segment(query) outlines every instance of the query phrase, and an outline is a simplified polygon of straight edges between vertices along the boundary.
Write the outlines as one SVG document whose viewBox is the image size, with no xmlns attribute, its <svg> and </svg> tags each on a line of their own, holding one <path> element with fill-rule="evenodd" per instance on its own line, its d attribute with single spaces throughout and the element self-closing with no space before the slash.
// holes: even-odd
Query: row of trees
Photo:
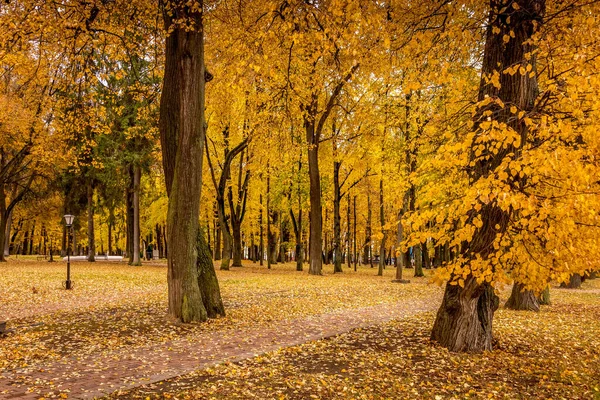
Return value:
<svg viewBox="0 0 600 400">
<path fill-rule="evenodd" d="M 35 214 L 47 231 L 60 231 L 59 216 L 65 211 L 78 214 L 92 261 L 99 236 L 109 250 L 125 247 L 133 264 L 139 263 L 140 237 L 157 244 L 169 258 L 169 311 L 186 323 L 224 314 L 211 257 L 220 260 L 220 269 L 240 266 L 243 252 L 270 265 L 282 254 L 293 251 L 299 271 L 306 260 L 309 274 L 323 274 L 323 261 L 331 261 L 335 273 L 352 259 L 366 262 L 379 255 L 379 275 L 392 253 L 401 282 L 403 268 L 412 263 L 438 266 L 435 279 L 449 284 L 433 330 L 433 338 L 454 351 L 478 351 L 492 348 L 492 317 L 497 306 L 494 285 L 515 282 L 514 303 L 523 304 L 554 281 L 563 282 L 598 267 L 598 143 L 599 46 L 593 35 L 598 29 L 598 5 L 582 1 L 506 0 L 446 2 L 318 0 L 243 2 L 161 1 L 159 5 L 145 0 L 52 3 L 23 0 L 7 2 L 0 11 L 2 82 L 0 110 L 0 244 L 24 220 Z"/>
</svg>

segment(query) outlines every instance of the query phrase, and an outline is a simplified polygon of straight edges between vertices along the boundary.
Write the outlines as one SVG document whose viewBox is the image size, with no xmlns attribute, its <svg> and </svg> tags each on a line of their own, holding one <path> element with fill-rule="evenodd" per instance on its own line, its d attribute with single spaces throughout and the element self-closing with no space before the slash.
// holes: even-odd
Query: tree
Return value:
<svg viewBox="0 0 600 400">
<path fill-rule="evenodd" d="M 203 149 L 205 137 L 204 118 L 204 107 L 205 85 L 208 75 L 205 68 L 202 1 L 187 2 L 176 1 L 168 3 L 162 3 L 165 27 L 169 34 L 166 40 L 165 72 L 160 107 L 160 119 L 159 126 L 163 157 L 163 166 L 169 202 L 167 225 L 169 244 L 168 268 L 169 314 L 182 322 L 203 321 L 212 313 L 224 315 L 224 311 L 221 303 L 218 283 L 211 267 L 204 267 L 206 257 L 200 258 L 202 268 L 198 271 L 198 246 L 205 255 L 203 241 L 198 241 Z"/>
<path fill-rule="evenodd" d="M 499 166 L 515 158 L 526 141 L 530 128 L 522 119 L 514 118 L 511 106 L 528 113 L 534 109 L 537 92 L 536 73 L 516 74 L 504 73 L 505 69 L 525 65 L 535 65 L 535 49 L 532 38 L 540 26 L 545 10 L 545 0 L 529 0 L 513 1 L 491 0 L 489 22 L 487 29 L 478 107 L 475 117 L 475 133 L 471 145 L 469 178 L 472 186 L 494 173 L 506 174 Z M 493 341 L 492 330 L 493 315 L 498 306 L 498 299 L 488 280 L 478 279 L 470 272 L 476 262 L 491 262 L 495 241 L 506 231 L 511 213 L 496 201 L 492 200 L 473 209 L 468 215 L 468 219 L 475 228 L 471 236 L 461 244 L 459 264 L 467 274 L 460 276 L 457 267 L 453 271 L 451 280 L 446 286 L 444 298 L 432 330 L 432 339 L 453 351 L 466 351 L 473 352 L 491 350 Z M 492 125 L 500 127 L 503 137 L 516 135 L 519 139 L 497 149 L 497 140 L 488 132 Z M 518 184 L 518 175 L 503 179 L 508 183 Z"/>
</svg>

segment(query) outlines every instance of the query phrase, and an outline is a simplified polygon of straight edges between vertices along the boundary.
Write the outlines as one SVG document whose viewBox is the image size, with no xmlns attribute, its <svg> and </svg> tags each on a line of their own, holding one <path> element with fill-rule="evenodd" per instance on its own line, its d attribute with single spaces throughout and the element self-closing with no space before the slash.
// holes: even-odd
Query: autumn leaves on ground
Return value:
<svg viewBox="0 0 600 400">
<path fill-rule="evenodd" d="M 319 315 L 335 312 L 342 316 L 366 307 L 379 305 L 391 309 L 408 305 L 407 310 L 423 301 L 430 304 L 430 310 L 369 327 L 367 315 L 364 327 L 331 337 L 282 348 L 232 363 L 225 359 L 215 361 L 215 365 L 185 375 L 148 384 L 142 379 L 131 389 L 120 390 L 119 384 L 99 381 L 97 386 L 114 385 L 112 398 L 240 398 L 282 399 L 407 398 L 598 398 L 600 392 L 600 280 L 587 280 L 579 290 L 551 288 L 552 305 L 543 306 L 540 313 L 500 310 L 495 317 L 495 351 L 477 355 L 452 353 L 428 341 L 436 307 L 440 300 L 443 289 L 428 283 L 429 278 L 411 278 L 411 284 L 391 283 L 395 271 L 389 268 L 378 278 L 375 270 L 363 265 L 357 273 L 347 269 L 341 274 L 312 277 L 295 271 L 295 264 L 274 265 L 272 271 L 251 263 L 218 274 L 228 316 L 205 324 L 180 324 L 168 320 L 166 315 L 166 267 L 159 262 L 138 267 L 117 263 L 73 263 L 75 290 L 65 292 L 61 286 L 65 264 L 16 260 L 2 266 L 0 314 L 9 317 L 8 329 L 13 331 L 3 338 L 0 347 L 0 387 L 10 384 L 27 389 L 27 380 L 18 376 L 42 370 L 49 365 L 65 364 L 65 376 L 73 360 L 95 357 L 96 362 L 120 363 L 115 354 L 124 354 L 153 345 L 168 346 L 173 340 L 197 337 L 200 333 L 221 332 L 226 339 L 251 328 L 265 329 L 283 323 L 291 326 Z M 33 389 L 37 398 L 69 397 L 71 392 L 57 375 L 55 379 Z M 499 293 L 503 303 L 510 292 L 507 288 Z M 102 361 L 108 353 L 112 359 Z M 247 351 L 241 345 L 239 353 Z"/>
</svg>

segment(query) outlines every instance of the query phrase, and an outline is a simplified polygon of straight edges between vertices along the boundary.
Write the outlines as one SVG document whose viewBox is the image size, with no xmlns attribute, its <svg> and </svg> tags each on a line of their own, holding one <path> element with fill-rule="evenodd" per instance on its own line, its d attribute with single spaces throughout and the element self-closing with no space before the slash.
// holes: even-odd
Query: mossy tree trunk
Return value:
<svg viewBox="0 0 600 400">
<path fill-rule="evenodd" d="M 550 295 L 550 288 L 548 285 L 544 290 L 539 296 L 538 299 L 538 303 L 541 305 L 549 305 L 551 304 Z"/>
<path fill-rule="evenodd" d="M 204 116 L 205 81 L 211 76 L 205 71 L 203 34 L 202 1 L 198 0 L 191 3 L 178 0 L 169 2 L 161 1 L 166 31 L 170 32 L 166 40 L 165 69 L 160 107 L 159 127 L 167 192 L 169 199 L 169 207 L 167 220 L 168 258 L 168 285 L 169 315 L 183 322 L 204 321 L 210 316 L 205 304 L 219 304 L 213 299 L 220 298 L 217 279 L 198 273 L 198 259 L 200 254 L 210 257 L 207 244 L 199 241 L 199 217 L 202 175 L 203 148 L 205 139 Z M 198 245 L 203 246 L 203 251 L 199 252 Z"/>
</svg>

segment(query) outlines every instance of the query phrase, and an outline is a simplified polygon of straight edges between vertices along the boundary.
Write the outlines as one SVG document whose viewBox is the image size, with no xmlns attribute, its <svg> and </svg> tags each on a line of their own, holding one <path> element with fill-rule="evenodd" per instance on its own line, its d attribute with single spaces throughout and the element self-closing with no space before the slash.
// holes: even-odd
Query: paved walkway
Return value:
<svg viewBox="0 0 600 400">
<path fill-rule="evenodd" d="M 438 306 L 440 298 L 408 300 L 394 304 L 385 304 L 355 309 L 347 309 L 303 318 L 291 321 L 280 321 L 268 328 L 221 331 L 189 335 L 173 341 L 139 348 L 102 353 L 79 359 L 71 358 L 43 366 L 0 374 L 0 399 L 34 399 L 58 397 L 59 393 L 68 393 L 68 398 L 89 399 L 106 395 L 121 389 L 127 389 L 175 377 L 227 361 L 237 361 L 267 352 L 341 334 L 352 329 L 370 326 L 432 310 Z"/>
</svg>

